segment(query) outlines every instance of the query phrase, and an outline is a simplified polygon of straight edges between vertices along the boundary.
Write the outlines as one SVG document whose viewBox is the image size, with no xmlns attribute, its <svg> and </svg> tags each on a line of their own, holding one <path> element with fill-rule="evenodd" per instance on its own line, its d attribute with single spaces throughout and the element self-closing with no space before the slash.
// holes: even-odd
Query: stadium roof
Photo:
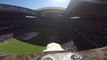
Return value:
<svg viewBox="0 0 107 60">
<path fill-rule="evenodd" d="M 67 8 L 59 7 L 45 7 L 37 9 L 36 8 L 37 11 L 47 9 L 51 10 L 55 9 L 60 10 L 65 10 Z"/>
</svg>

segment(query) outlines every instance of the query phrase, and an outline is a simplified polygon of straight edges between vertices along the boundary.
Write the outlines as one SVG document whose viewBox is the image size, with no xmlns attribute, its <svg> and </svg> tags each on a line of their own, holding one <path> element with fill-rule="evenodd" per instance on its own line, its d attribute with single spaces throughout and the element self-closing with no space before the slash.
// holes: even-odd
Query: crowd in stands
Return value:
<svg viewBox="0 0 107 60">
<path fill-rule="evenodd" d="M 0 38 L 0 43 L 4 42 L 12 38 L 13 38 L 13 33 L 7 33 L 9 34 L 1 35 Z"/>
</svg>

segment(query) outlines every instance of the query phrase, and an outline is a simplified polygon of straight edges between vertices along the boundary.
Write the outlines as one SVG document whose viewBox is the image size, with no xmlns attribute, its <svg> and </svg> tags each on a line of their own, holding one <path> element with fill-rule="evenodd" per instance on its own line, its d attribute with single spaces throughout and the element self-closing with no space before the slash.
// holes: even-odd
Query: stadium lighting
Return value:
<svg viewBox="0 0 107 60">
<path fill-rule="evenodd" d="M 36 18 L 36 16 L 26 16 L 26 18 Z"/>
<path fill-rule="evenodd" d="M 76 17 L 70 17 L 70 19 L 80 19 L 80 17 L 78 16 L 74 16 Z"/>
</svg>

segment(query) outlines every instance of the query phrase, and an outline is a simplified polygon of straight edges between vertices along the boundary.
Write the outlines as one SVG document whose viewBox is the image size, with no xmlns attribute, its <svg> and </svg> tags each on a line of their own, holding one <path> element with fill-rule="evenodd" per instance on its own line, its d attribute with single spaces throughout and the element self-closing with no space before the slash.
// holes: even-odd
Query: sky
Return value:
<svg viewBox="0 0 107 60">
<path fill-rule="evenodd" d="M 18 6 L 24 7 L 32 9 L 37 9 L 45 7 L 50 7 L 54 6 L 59 7 L 67 8 L 68 4 L 69 4 L 70 0 L 0 0 L 0 4 L 6 4 Z"/>
</svg>

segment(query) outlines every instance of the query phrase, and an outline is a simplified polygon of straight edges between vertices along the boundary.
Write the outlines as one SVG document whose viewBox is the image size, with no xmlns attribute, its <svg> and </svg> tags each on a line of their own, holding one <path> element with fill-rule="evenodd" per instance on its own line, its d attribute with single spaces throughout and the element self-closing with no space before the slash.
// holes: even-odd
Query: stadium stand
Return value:
<svg viewBox="0 0 107 60">
<path fill-rule="evenodd" d="M 34 10 L 22 7 L 10 5 L 2 4 L 0 4 L 0 35 L 3 35 L 9 33 L 13 33 L 15 38 L 16 36 L 21 34 L 22 33 L 27 32 L 25 31 L 29 31 L 30 27 L 29 29 L 30 26 L 31 28 L 37 26 L 36 25 L 35 23 L 37 23 L 37 21 L 38 13 Z M 32 23 L 33 21 L 33 24 Z M 34 25 L 35 24 L 35 26 Z"/>
<path fill-rule="evenodd" d="M 13 38 L 13 34 L 11 33 L 7 33 L 9 34 L 1 35 L 0 38 L 0 43 L 2 43 L 8 40 Z"/>
<path fill-rule="evenodd" d="M 30 9 L 14 6 L 1 4 L 0 9 L 0 19 L 2 19 L 0 23 L 0 33 L 1 31 L 0 35 L 2 35 L 6 33 L 12 33 L 17 36 L 18 35 L 22 34 L 20 33 L 31 31 L 32 29 L 36 29 L 37 27 L 41 29 L 41 30 L 45 30 L 50 31 L 54 34 L 53 35 L 48 42 L 45 43 L 47 44 L 51 42 L 61 43 L 60 44 L 62 45 L 71 46 L 72 41 L 73 41 L 77 48 L 77 50 L 82 50 L 95 48 L 102 47 L 107 45 L 106 41 L 107 39 L 107 23 L 106 19 L 107 14 L 106 9 L 107 11 L 107 4 L 99 3 L 94 3 L 87 1 L 81 1 L 75 0 L 77 1 L 71 1 L 67 9 L 60 9 L 53 7 L 51 7 L 39 9 L 35 11 Z M 7 9 L 8 6 L 9 10 L 5 10 Z M 6 17 L 6 18 L 4 17 L 5 15 Z M 71 42 L 71 43 L 67 43 L 70 42 Z M 5 6 L 6 8 L 4 8 Z M 96 10 L 97 8 L 97 12 Z M 18 30 L 18 34 L 17 32 Z"/>
</svg>

